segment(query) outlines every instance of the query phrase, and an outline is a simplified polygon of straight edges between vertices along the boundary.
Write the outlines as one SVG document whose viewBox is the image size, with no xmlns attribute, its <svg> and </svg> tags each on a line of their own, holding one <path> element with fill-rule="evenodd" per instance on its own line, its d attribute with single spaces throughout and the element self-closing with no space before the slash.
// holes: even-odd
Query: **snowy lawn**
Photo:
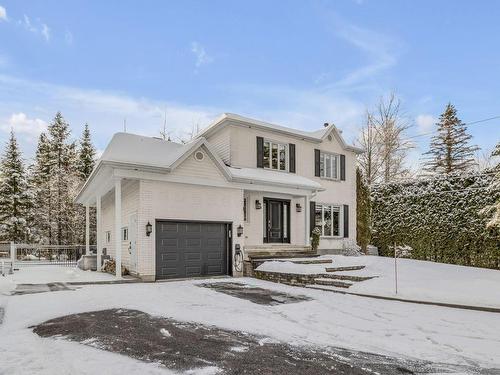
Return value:
<svg viewBox="0 0 500 375">
<path fill-rule="evenodd" d="M 253 279 L 244 278 L 231 280 L 253 286 L 309 297 L 310 301 L 273 305 L 263 305 L 198 286 L 208 280 L 157 283 L 84 286 L 76 290 L 12 296 L 0 296 L 0 306 L 5 309 L 4 321 L 0 328 L 1 374 L 93 374 L 97 373 L 116 374 L 146 374 L 171 373 L 158 365 L 144 362 L 61 339 L 39 338 L 29 327 L 57 317 L 77 313 L 116 308 L 134 309 L 156 316 L 197 323 L 264 336 L 297 346 L 339 347 L 404 358 L 487 368 L 500 368 L 500 314 L 378 300 L 276 284 Z M 228 280 L 210 280 L 210 282 L 223 282 Z M 488 373 L 499 373 L 492 370 Z"/>
<path fill-rule="evenodd" d="M 277 272 L 302 273 L 325 273 L 325 267 L 353 266 L 362 265 L 366 266 L 363 270 L 334 272 L 340 274 L 362 276 L 379 276 L 366 281 L 354 283 L 347 291 L 357 293 L 396 297 L 407 299 L 500 308 L 500 271 L 487 269 L 452 265 L 408 259 L 398 259 L 398 295 L 395 294 L 395 281 L 394 258 L 371 256 L 352 257 L 337 255 L 326 255 L 319 258 L 330 258 L 334 261 L 330 264 L 305 265 L 288 262 L 267 262 L 261 265 L 258 270 Z"/>
<path fill-rule="evenodd" d="M 42 266 L 35 265 L 37 266 L 25 266 L 16 271 L 11 275 L 7 275 L 4 277 L 0 276 L 0 293 L 7 293 L 15 289 L 18 284 L 35 284 L 56 283 L 79 282 L 88 282 L 111 281 L 119 280 L 116 277 L 110 274 L 102 272 L 84 271 L 76 267 L 54 266 L 56 265 Z"/>
</svg>

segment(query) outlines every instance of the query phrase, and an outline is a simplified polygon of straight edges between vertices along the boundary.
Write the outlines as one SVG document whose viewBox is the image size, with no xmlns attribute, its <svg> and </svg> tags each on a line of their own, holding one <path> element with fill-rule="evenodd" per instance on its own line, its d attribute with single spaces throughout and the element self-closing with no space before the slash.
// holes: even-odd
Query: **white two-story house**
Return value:
<svg viewBox="0 0 500 375">
<path fill-rule="evenodd" d="M 355 160 L 360 149 L 346 144 L 337 128 L 328 124 L 317 131 L 309 132 L 280 126 L 232 114 L 224 114 L 189 143 L 181 144 L 160 139 L 124 133 L 115 134 L 77 197 L 77 202 L 97 209 L 97 258 L 100 265 L 102 252 L 109 255 L 135 275 L 147 280 L 217 275 L 241 275 L 241 269 L 233 266 L 241 253 L 245 259 L 254 252 L 303 251 L 310 249 L 310 232 L 317 225 L 321 230 L 320 250 L 340 249 L 345 239 L 356 240 L 356 193 Z"/>
</svg>

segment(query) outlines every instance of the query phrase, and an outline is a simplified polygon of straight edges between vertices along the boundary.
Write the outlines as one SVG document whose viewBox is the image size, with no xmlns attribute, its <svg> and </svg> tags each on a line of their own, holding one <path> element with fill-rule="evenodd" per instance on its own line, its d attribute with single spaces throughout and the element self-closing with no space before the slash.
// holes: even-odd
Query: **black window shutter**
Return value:
<svg viewBox="0 0 500 375">
<path fill-rule="evenodd" d="M 310 233 L 312 236 L 312 232 L 316 225 L 315 224 L 315 216 L 316 206 L 315 202 L 311 201 L 310 202 Z"/>
<path fill-rule="evenodd" d="M 320 150 L 316 149 L 315 150 L 315 175 L 316 177 L 320 177 Z"/>
<path fill-rule="evenodd" d="M 349 236 L 349 206 L 347 205 L 343 205 L 343 227 L 344 225 L 343 236 L 344 238 L 348 238 Z"/>
<path fill-rule="evenodd" d="M 289 172 L 294 173 L 296 172 L 296 165 L 295 148 L 295 144 L 289 144 Z"/>
<path fill-rule="evenodd" d="M 257 168 L 262 168 L 264 167 L 263 162 L 264 164 L 264 141 L 263 137 L 257 137 Z"/>
<path fill-rule="evenodd" d="M 345 175 L 345 155 L 341 154 L 340 157 L 340 180 L 345 181 L 346 176 Z"/>
</svg>

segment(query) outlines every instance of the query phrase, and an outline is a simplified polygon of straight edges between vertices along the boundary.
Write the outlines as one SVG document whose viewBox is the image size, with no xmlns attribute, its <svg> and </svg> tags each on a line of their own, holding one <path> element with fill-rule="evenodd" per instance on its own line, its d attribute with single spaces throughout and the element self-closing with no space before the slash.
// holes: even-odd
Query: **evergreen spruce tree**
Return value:
<svg viewBox="0 0 500 375">
<path fill-rule="evenodd" d="M 2 240 L 18 242 L 26 242 L 28 239 L 29 231 L 27 225 L 27 217 L 30 200 L 26 176 L 26 172 L 19 147 L 13 131 L 11 131 L 10 138 L 0 162 L 0 173 L 1 177 L 0 188 L 0 220 L 1 236 Z"/>
<path fill-rule="evenodd" d="M 358 245 L 361 246 L 362 250 L 366 252 L 371 239 L 371 226 L 370 222 L 371 212 L 371 208 L 370 189 L 359 167 L 356 170 L 356 178 L 357 210 L 356 212 L 357 216 L 356 220 L 357 226 L 357 236 L 356 240 Z"/>
<path fill-rule="evenodd" d="M 46 134 L 42 133 L 39 138 L 36 155 L 35 163 L 33 167 L 32 178 L 32 187 L 35 198 L 34 211 L 34 216 L 36 223 L 36 240 L 41 243 L 50 244 L 55 243 L 54 237 L 53 216 L 53 200 L 50 186 L 52 170 L 52 165 L 49 140 Z"/>
<path fill-rule="evenodd" d="M 69 141 L 70 132 L 68 123 L 64 119 L 59 111 L 48 128 L 48 133 L 50 176 L 49 187 L 51 203 L 51 225 L 54 231 L 52 243 L 59 244 L 75 244 L 75 232 L 74 221 L 77 214 L 73 200 L 76 194 L 79 183 L 77 168 L 77 152 L 75 143 Z"/>
<path fill-rule="evenodd" d="M 85 127 L 79 142 L 77 171 L 78 170 L 79 185 L 82 186 L 90 175 L 95 165 L 95 159 L 96 151 L 91 140 L 91 136 L 88 124 L 85 124 Z M 85 243 L 85 207 L 79 204 L 77 208 L 78 214 L 75 218 L 74 226 L 76 234 L 77 240 L 81 244 Z M 90 236 L 91 234 L 90 242 L 95 243 L 96 217 L 95 208 L 91 207 L 89 216 L 90 224 Z"/>
<path fill-rule="evenodd" d="M 489 189 L 492 194 L 500 192 L 500 142 L 498 142 L 492 154 L 492 158 L 498 158 L 498 161 L 494 167 L 487 171 L 493 173 L 493 178 L 489 187 Z M 491 218 L 487 224 L 488 228 L 496 228 L 500 233 L 500 195 L 495 203 L 487 206 L 483 211 L 485 213 Z"/>
<path fill-rule="evenodd" d="M 424 170 L 435 173 L 442 174 L 448 174 L 456 172 L 463 172 L 469 170 L 474 164 L 474 152 L 479 148 L 469 145 L 471 137 L 467 132 L 466 125 L 457 117 L 457 113 L 455 108 L 450 102 L 441 116 L 437 124 L 438 128 L 438 134 L 432 137 L 429 151 L 423 155 L 430 155 L 424 165 Z"/>
<path fill-rule="evenodd" d="M 30 184 L 34 200 L 32 216 L 35 224 L 34 230 L 33 241 L 41 243 L 50 244 L 54 243 L 52 221 L 52 215 L 53 205 L 50 187 L 51 175 L 52 168 L 50 156 L 50 145 L 46 134 L 42 133 L 39 138 L 36 153 L 35 162 L 31 168 L 30 180 Z"/>
<path fill-rule="evenodd" d="M 95 165 L 95 158 L 96 152 L 95 148 L 92 143 L 91 138 L 90 131 L 87 123 L 85 126 L 82 136 L 80 140 L 79 149 L 78 170 L 79 176 L 83 182 L 89 177 Z"/>
</svg>

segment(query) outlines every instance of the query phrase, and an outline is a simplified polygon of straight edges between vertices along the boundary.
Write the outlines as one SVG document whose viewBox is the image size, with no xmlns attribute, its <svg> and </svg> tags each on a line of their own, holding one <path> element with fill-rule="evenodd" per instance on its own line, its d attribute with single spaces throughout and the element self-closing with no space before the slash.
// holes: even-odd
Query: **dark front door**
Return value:
<svg viewBox="0 0 500 375">
<path fill-rule="evenodd" d="M 290 243 L 289 232 L 290 216 L 289 212 L 290 205 L 290 201 L 264 198 L 265 210 L 264 209 L 265 233 L 264 241 L 270 243 Z"/>
<path fill-rule="evenodd" d="M 198 222 L 170 221 L 156 221 L 156 279 L 182 278 L 189 277 L 224 275 L 230 272 L 228 257 L 228 233 L 230 224 L 222 223 Z"/>
</svg>

